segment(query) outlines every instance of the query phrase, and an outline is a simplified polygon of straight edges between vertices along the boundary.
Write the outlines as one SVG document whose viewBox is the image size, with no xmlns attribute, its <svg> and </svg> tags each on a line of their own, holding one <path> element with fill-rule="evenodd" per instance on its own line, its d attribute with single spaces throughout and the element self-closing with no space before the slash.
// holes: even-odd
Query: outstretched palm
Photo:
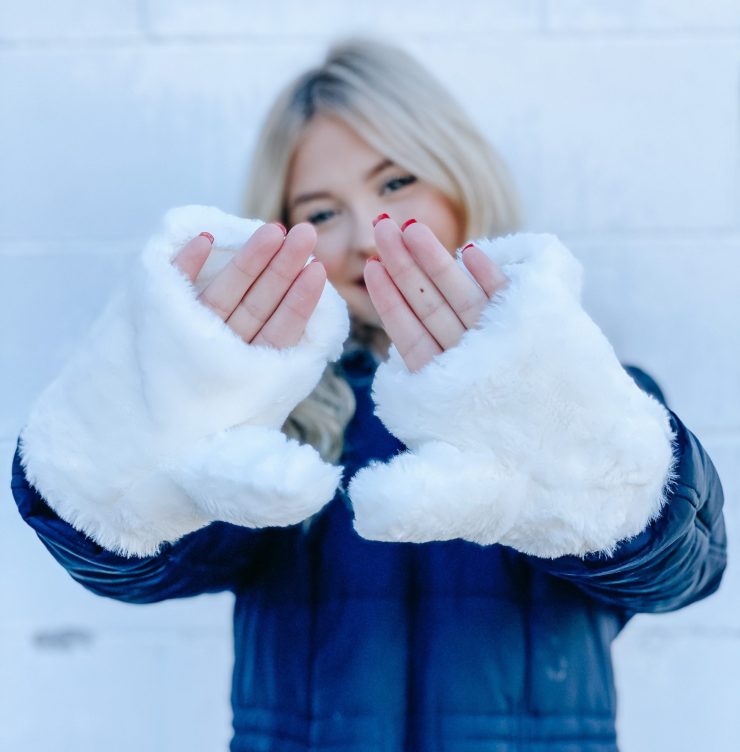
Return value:
<svg viewBox="0 0 740 752">
<path fill-rule="evenodd" d="M 375 224 L 375 238 L 381 261 L 370 259 L 366 265 L 364 276 L 368 292 L 387 332 L 411 372 L 420 369 L 436 355 L 456 344 L 467 329 L 474 326 L 489 298 L 506 284 L 505 274 L 479 249 L 471 245 L 462 253 L 463 262 L 476 281 L 466 275 L 428 226 L 420 222 L 412 222 L 403 231 L 391 218 L 383 218 Z"/>
</svg>

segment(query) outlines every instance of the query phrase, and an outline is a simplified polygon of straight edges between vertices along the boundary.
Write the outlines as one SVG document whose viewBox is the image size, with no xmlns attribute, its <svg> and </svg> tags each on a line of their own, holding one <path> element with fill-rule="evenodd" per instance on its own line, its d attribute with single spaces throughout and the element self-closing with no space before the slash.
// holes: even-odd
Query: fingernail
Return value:
<svg viewBox="0 0 740 752">
<path fill-rule="evenodd" d="M 202 232 L 198 235 L 201 236 L 206 237 L 210 242 L 212 245 L 214 242 L 214 236 L 208 232 Z"/>
<path fill-rule="evenodd" d="M 370 262 L 371 261 L 382 261 L 380 257 L 376 255 L 375 255 L 368 257 L 368 259 L 366 260 L 366 264 Z"/>
<path fill-rule="evenodd" d="M 464 246 L 461 250 L 461 253 L 465 251 L 467 249 L 473 247 L 475 247 L 473 243 L 468 243 L 468 244 Z"/>
<path fill-rule="evenodd" d="M 404 222 L 401 227 L 401 231 L 403 231 L 410 225 L 414 223 L 416 223 L 417 219 L 411 218 Z"/>
<path fill-rule="evenodd" d="M 276 225 L 282 230 L 284 236 L 287 234 L 287 230 L 285 226 L 281 223 L 277 221 L 271 222 Z"/>
<path fill-rule="evenodd" d="M 390 218 L 388 213 L 381 213 L 374 219 L 372 223 L 374 228 L 377 223 L 383 219 L 385 219 Z"/>
</svg>

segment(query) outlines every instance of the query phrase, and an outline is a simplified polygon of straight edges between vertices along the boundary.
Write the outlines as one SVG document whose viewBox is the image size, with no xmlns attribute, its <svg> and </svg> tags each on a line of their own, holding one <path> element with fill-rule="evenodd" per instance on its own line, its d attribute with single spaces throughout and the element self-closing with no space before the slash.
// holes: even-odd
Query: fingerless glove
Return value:
<svg viewBox="0 0 740 752">
<path fill-rule="evenodd" d="M 580 305 L 582 270 L 580 264 L 557 238 L 543 234 L 520 234 L 476 243 L 506 274 L 509 284 L 490 299 L 476 326 L 466 331 L 459 343 L 438 355 L 417 372 L 409 372 L 394 345 L 387 361 L 379 366 L 372 386 L 377 414 L 388 429 L 409 448 L 386 463 L 374 462 L 356 474 L 349 487 L 357 533 L 372 540 L 420 542 L 461 538 L 484 545 L 500 543 L 542 558 L 612 551 L 619 540 L 638 534 L 659 514 L 673 476 L 673 438 L 668 411 L 656 400 L 642 391 L 622 368 L 608 340 Z"/>
<path fill-rule="evenodd" d="M 247 344 L 220 318 L 195 297 L 262 223 L 226 214 L 212 207 L 188 206 L 171 210 L 164 219 L 162 232 L 152 237 L 69 362 L 36 401 L 21 435 L 21 459 L 28 478 L 58 515 L 109 550 L 129 556 L 155 554 L 163 542 L 170 542 L 215 520 L 253 527 L 293 525 L 314 513 L 332 498 L 342 469 L 323 462 L 314 448 L 289 439 L 279 430 L 290 411 L 314 389 L 328 361 L 339 357 L 349 326 L 346 304 L 328 282 L 297 346 L 282 349 Z M 215 235 L 216 243 L 194 285 L 171 261 L 178 250 L 203 229 Z"/>
</svg>

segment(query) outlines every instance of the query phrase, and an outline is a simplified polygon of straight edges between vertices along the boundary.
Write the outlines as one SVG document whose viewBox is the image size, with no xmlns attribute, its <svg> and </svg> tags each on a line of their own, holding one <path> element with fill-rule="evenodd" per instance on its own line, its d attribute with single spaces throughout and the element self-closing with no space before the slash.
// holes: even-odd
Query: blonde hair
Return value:
<svg viewBox="0 0 740 752">
<path fill-rule="evenodd" d="M 520 224 L 519 204 L 507 168 L 449 92 L 417 60 L 398 47 L 368 37 L 350 37 L 331 44 L 322 64 L 301 74 L 282 89 L 269 111 L 258 136 L 249 173 L 244 204 L 244 215 L 289 224 L 286 190 L 291 161 L 304 128 L 316 113 L 328 114 L 344 122 L 375 149 L 422 180 L 440 189 L 458 210 L 465 238 L 502 235 L 517 230 Z M 341 455 L 344 432 L 356 409 L 353 392 L 334 364 L 328 366 L 314 392 L 294 409 L 282 429 L 286 434 L 314 446 L 327 461 L 336 462 Z M 371 349 L 382 334 L 354 320 L 344 352 L 360 347 Z"/>
</svg>

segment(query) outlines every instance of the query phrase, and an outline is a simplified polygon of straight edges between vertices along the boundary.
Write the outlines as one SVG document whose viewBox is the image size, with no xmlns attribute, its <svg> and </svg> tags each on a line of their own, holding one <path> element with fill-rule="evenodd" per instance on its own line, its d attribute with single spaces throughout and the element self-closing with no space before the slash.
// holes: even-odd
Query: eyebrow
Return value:
<svg viewBox="0 0 740 752">
<path fill-rule="evenodd" d="M 320 198 L 326 198 L 331 195 L 325 191 L 318 191 L 309 193 L 302 194 L 295 198 L 289 208 L 290 209 L 294 209 L 298 204 Z M 390 159 L 386 158 L 371 168 L 364 178 L 364 181 L 367 182 L 387 167 L 395 163 Z"/>
</svg>

